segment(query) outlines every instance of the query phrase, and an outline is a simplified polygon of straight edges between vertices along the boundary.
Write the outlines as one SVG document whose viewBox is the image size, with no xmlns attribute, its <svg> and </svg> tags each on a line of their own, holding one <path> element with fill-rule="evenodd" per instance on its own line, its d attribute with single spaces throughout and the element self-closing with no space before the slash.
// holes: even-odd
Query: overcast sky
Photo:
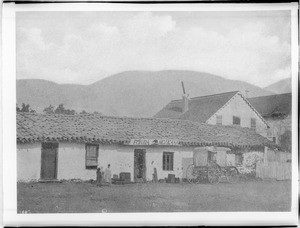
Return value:
<svg viewBox="0 0 300 228">
<path fill-rule="evenodd" d="M 291 76 L 290 35 L 290 11 L 261 11 L 259 12 L 17 12 L 17 78 L 37 78 L 51 80 L 60 83 L 69 83 L 88 84 L 119 72 L 131 70 L 153 70 L 180 69 L 200 71 L 216 74 L 229 79 L 243 80 L 261 87 Z"/>
</svg>

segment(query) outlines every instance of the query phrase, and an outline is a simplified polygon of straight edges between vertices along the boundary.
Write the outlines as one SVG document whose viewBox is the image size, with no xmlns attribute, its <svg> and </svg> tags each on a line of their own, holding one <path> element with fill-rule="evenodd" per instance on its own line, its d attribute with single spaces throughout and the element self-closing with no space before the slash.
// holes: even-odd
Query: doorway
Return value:
<svg viewBox="0 0 300 228">
<path fill-rule="evenodd" d="M 41 179 L 44 180 L 53 180 L 57 179 L 57 159 L 58 143 L 46 142 L 48 143 L 42 143 L 41 160 Z"/>
<path fill-rule="evenodd" d="M 146 150 L 144 149 L 135 149 L 134 152 L 134 180 L 135 182 L 146 181 L 146 157 L 145 159 Z"/>
</svg>

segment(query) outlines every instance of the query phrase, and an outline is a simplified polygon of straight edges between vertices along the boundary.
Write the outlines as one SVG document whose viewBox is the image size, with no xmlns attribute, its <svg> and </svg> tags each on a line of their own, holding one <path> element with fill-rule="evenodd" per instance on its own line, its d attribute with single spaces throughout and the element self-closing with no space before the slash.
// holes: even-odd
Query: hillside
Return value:
<svg viewBox="0 0 300 228">
<path fill-rule="evenodd" d="M 101 112 L 105 115 L 145 117 L 151 117 L 172 99 L 180 99 L 182 94 L 181 81 L 184 81 L 187 93 L 192 97 L 238 90 L 242 91 L 249 90 L 248 97 L 267 95 L 271 93 L 253 85 L 240 81 L 230 80 L 214 75 L 206 73 L 190 71 L 179 71 L 171 70 L 169 71 L 160 71 L 156 72 L 144 71 L 128 71 L 113 75 L 89 85 L 58 84 L 49 81 L 33 79 L 29 79 L 17 80 L 17 104 L 29 103 L 31 107 L 39 112 L 51 104 L 55 106 L 62 103 L 68 108 L 77 110 L 78 111 L 85 110 L 90 112 L 95 111 Z"/>
<path fill-rule="evenodd" d="M 282 80 L 281 80 L 266 87 L 264 89 L 273 93 L 279 94 L 286 93 L 291 93 L 291 78 L 287 78 Z"/>
</svg>

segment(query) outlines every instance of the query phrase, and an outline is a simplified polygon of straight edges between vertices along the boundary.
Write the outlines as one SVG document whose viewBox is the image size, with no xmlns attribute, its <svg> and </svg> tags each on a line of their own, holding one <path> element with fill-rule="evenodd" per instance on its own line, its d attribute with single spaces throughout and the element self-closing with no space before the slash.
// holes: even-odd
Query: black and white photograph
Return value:
<svg viewBox="0 0 300 228">
<path fill-rule="evenodd" d="M 14 43 L 13 63 L 4 65 L 4 69 L 12 73 L 3 76 L 3 136 L 13 138 L 8 141 L 3 140 L 4 163 L 12 165 L 15 177 L 8 181 L 14 185 L 12 209 L 17 217 L 27 216 L 93 214 L 152 214 L 169 213 L 174 216 L 178 213 L 205 213 L 213 215 L 224 212 L 282 212 L 293 214 L 298 207 L 292 199 L 297 194 L 293 188 L 297 182 L 297 135 L 297 89 L 298 55 L 293 54 L 293 47 L 297 48 L 297 4 L 292 3 L 270 9 L 265 5 L 240 9 L 233 7 L 205 8 L 198 4 L 168 5 L 161 6 L 109 4 L 108 8 L 103 4 L 89 10 L 77 6 L 71 10 L 66 7 L 42 8 L 26 6 L 14 9 L 14 21 L 7 23 L 14 25 L 13 39 L 4 38 L 4 42 Z M 14 127 L 9 134 L 5 134 L 8 126 Z M 7 89 L 8 84 L 12 84 L 13 92 Z M 6 126 L 6 120 L 14 124 Z"/>
</svg>

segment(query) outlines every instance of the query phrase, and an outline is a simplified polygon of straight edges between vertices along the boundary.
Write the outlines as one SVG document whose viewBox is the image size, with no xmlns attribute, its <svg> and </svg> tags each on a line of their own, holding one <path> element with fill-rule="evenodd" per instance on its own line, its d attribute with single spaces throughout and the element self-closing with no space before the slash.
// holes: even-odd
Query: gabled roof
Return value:
<svg viewBox="0 0 300 228">
<path fill-rule="evenodd" d="M 17 142 L 20 143 L 50 141 L 63 141 L 90 142 L 126 144 L 132 139 L 178 139 L 181 146 L 207 146 L 211 145 L 220 146 L 227 146 L 231 148 L 240 147 L 261 147 L 265 146 L 272 147 L 276 147 L 275 144 L 260 135 L 249 129 L 236 126 L 218 126 L 188 121 L 164 119 L 146 118 L 110 117 L 97 114 L 71 115 L 56 114 L 52 115 L 24 113 L 17 113 Z"/>
<path fill-rule="evenodd" d="M 189 99 L 189 108 L 187 112 L 183 113 L 182 110 L 183 104 L 183 100 L 173 100 L 154 116 L 156 118 L 161 118 L 180 119 L 193 121 L 203 123 L 206 121 L 221 108 L 234 96 L 239 92 L 234 90 L 233 92 L 229 92 L 198 97 L 196 97 Z"/>
<path fill-rule="evenodd" d="M 285 115 L 289 115 L 291 112 L 292 93 L 286 93 L 284 94 L 279 94 L 267 96 L 265 96 L 250 98 L 248 100 L 255 109 L 264 117 L 268 117 L 274 115 L 282 114 Z"/>
</svg>

